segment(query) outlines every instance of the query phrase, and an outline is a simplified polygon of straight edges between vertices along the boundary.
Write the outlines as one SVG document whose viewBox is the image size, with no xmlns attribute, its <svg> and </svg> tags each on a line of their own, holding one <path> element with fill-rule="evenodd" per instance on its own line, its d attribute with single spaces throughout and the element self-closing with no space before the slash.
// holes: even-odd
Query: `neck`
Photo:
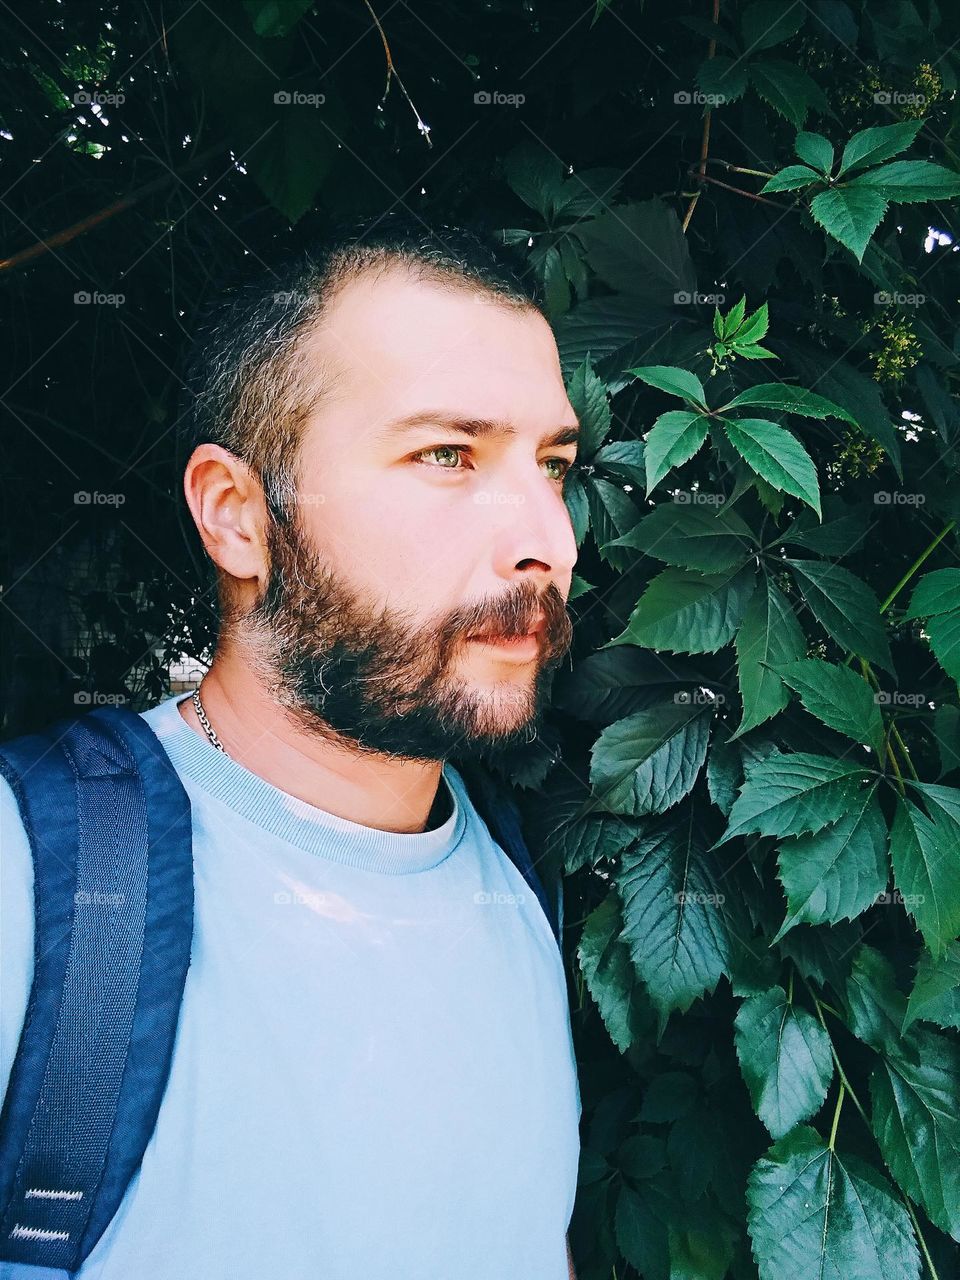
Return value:
<svg viewBox="0 0 960 1280">
<path fill-rule="evenodd" d="M 228 755 L 253 773 L 295 797 L 336 816 L 377 829 L 404 835 L 425 831 L 441 778 L 440 761 L 406 761 L 365 752 L 310 734 L 289 717 L 241 652 L 218 648 L 212 667 L 203 679 L 201 694 L 204 710 Z M 191 698 L 179 703 L 179 715 L 214 749 L 197 717 Z"/>
</svg>

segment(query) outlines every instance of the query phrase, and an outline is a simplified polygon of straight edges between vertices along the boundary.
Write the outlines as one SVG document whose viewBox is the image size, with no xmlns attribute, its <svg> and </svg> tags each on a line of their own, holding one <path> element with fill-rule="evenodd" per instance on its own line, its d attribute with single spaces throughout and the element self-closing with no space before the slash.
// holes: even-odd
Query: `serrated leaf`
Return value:
<svg viewBox="0 0 960 1280">
<path fill-rule="evenodd" d="M 904 1032 L 918 1019 L 932 1022 L 944 1028 L 960 1029 L 960 941 L 953 941 L 937 961 L 928 952 L 922 952 L 918 964 L 913 989 L 909 998 L 902 1028 Z"/>
<path fill-rule="evenodd" d="M 644 442 L 646 478 L 646 490 L 647 496 L 670 470 L 687 462 L 700 448 L 707 436 L 708 420 L 705 415 L 684 410 L 667 411 L 658 417 Z"/>
<path fill-rule="evenodd" d="M 509 186 L 522 201 L 542 216 L 547 223 L 552 222 L 556 202 L 563 196 L 563 164 L 548 149 L 531 139 L 525 139 L 504 156 L 503 166 L 504 176 Z"/>
<path fill-rule="evenodd" d="M 637 439 L 615 440 L 603 446 L 595 455 L 593 461 L 595 466 L 636 486 L 645 486 L 645 454 L 644 441 Z"/>
<path fill-rule="evenodd" d="M 854 955 L 850 973 L 844 988 L 848 1028 L 856 1036 L 876 1051 L 883 1053 L 902 1045 L 902 1022 L 905 1014 L 906 1000 L 897 985 L 892 964 L 880 951 L 866 944 L 861 944 Z"/>
<path fill-rule="evenodd" d="M 675 366 L 656 365 L 633 368 L 626 371 L 649 385 L 673 395 L 678 396 L 701 408 L 705 408 L 705 391 L 701 380 L 686 369 Z"/>
<path fill-rule="evenodd" d="M 573 374 L 567 389 L 568 397 L 580 423 L 581 435 L 578 444 L 578 462 L 588 462 L 594 455 L 609 432 L 611 421 L 611 411 L 604 383 L 597 376 L 588 356 Z"/>
<path fill-rule="evenodd" d="M 856 176 L 845 185 L 844 191 L 874 192 L 886 201 L 906 203 L 955 198 L 960 192 L 960 175 L 932 162 L 921 160 L 896 161 Z"/>
<path fill-rule="evenodd" d="M 720 866 L 705 849 L 690 812 L 674 822 L 659 822 L 625 855 L 617 881 L 623 905 L 623 937 L 630 947 L 632 960 L 661 1016 L 661 1027 L 671 1011 L 688 1009 L 695 999 L 712 990 L 727 969 L 730 952 L 730 934 L 726 915 Z"/>
<path fill-rule="evenodd" d="M 618 539 L 636 524 L 640 513 L 628 494 L 618 485 L 597 476 L 590 476 L 587 480 L 585 486 L 590 514 L 591 529 L 602 559 L 621 571 L 629 567 L 632 558 L 620 546 Z"/>
<path fill-rule="evenodd" d="M 865 508 L 847 509 L 833 502 L 829 508 L 825 505 L 823 523 L 816 524 L 807 510 L 793 522 L 781 537 L 781 541 L 806 548 L 830 556 L 847 556 L 859 549 L 871 526 L 872 520 Z"/>
<path fill-rule="evenodd" d="M 729 441 L 751 469 L 777 490 L 786 492 L 800 498 L 820 515 L 820 496 L 816 468 L 810 456 L 796 437 L 774 423 L 763 419 L 739 419 L 735 421 L 724 419 L 723 428 Z"/>
<path fill-rule="evenodd" d="M 830 235 L 853 253 L 858 262 L 862 262 L 868 243 L 885 215 L 888 203 L 885 197 L 876 190 L 854 188 L 849 185 L 830 189 L 819 194 L 811 201 L 810 212 L 819 225 Z"/>
<path fill-rule="evenodd" d="M 741 347 L 756 343 L 767 334 L 769 323 L 769 309 L 767 303 L 763 303 L 755 312 L 743 319 L 736 329 L 729 328 L 725 337 L 731 342 Z"/>
<path fill-rule="evenodd" d="M 620 938 L 622 923 L 619 896 L 612 889 L 605 899 L 587 918 L 577 951 L 578 960 L 588 989 L 595 1002 L 612 1041 L 622 1053 L 652 1030 L 651 1006 L 632 966 L 628 945 Z"/>
<path fill-rule="evenodd" d="M 932 1222 L 955 1240 L 960 1240 L 960 1116 L 956 1105 L 960 1092 L 960 1048 L 951 1040 L 937 1032 L 917 1029 L 912 1033 L 919 1051 L 913 1060 L 890 1051 L 876 1067 L 870 1079 L 873 1129 L 888 1168 L 904 1191 L 922 1206 Z"/>
<path fill-rule="evenodd" d="M 799 132 L 796 137 L 794 146 L 795 154 L 804 162 L 825 175 L 830 173 L 834 158 L 834 148 L 828 139 L 819 133 L 809 132 Z"/>
<path fill-rule="evenodd" d="M 820 420 L 834 416 L 857 426 L 855 418 L 843 408 L 827 398 L 802 388 L 794 387 L 784 383 L 766 383 L 747 388 L 725 406 L 724 411 L 735 408 L 750 407 L 764 407 Z"/>
<path fill-rule="evenodd" d="M 687 240 L 675 210 L 658 197 L 647 201 L 618 204 L 615 210 L 608 209 L 587 221 L 577 223 L 574 233 L 583 245 L 588 263 L 593 272 L 618 294 L 626 294 L 652 305 L 672 306 L 676 292 L 694 292 L 696 284 L 696 276 Z"/>
<path fill-rule="evenodd" d="M 803 24 L 806 15 L 804 6 L 785 3 L 781 0 L 756 0 L 747 5 L 742 14 L 741 25 L 745 55 L 780 44 L 798 32 Z"/>
<path fill-rule="evenodd" d="M 771 667 L 801 657 L 806 649 L 805 636 L 788 601 L 770 577 L 766 577 L 764 586 L 757 589 L 748 606 L 736 639 L 737 669 L 743 711 L 741 721 L 732 737 L 736 739 L 783 710 L 788 702 L 788 695 L 781 679 Z"/>
<path fill-rule="evenodd" d="M 890 849 L 895 881 L 906 909 L 913 917 L 932 955 L 938 959 L 960 932 L 960 830 L 957 823 L 941 811 L 929 817 L 910 801 L 898 796 L 895 815 L 890 834 Z"/>
<path fill-rule="evenodd" d="M 800 695 L 804 708 L 823 723 L 857 742 L 868 744 L 882 761 L 884 750 L 884 730 L 882 717 L 871 686 L 851 669 L 815 658 L 809 658 L 774 667 L 778 675 Z"/>
<path fill-rule="evenodd" d="M 779 877 L 787 897 L 787 915 L 773 941 L 778 942 L 791 929 L 800 924 L 832 924 L 844 919 L 853 919 L 869 908 L 885 890 L 888 881 L 887 828 L 876 797 L 876 790 L 873 786 L 857 795 L 837 821 L 819 832 L 781 840 L 778 850 Z"/>
<path fill-rule="evenodd" d="M 563 486 L 563 497 L 571 522 L 577 547 L 581 546 L 589 527 L 589 505 L 584 480 L 575 469 L 567 477 Z"/>
<path fill-rule="evenodd" d="M 735 1042 L 738 1059 L 755 1111 L 774 1139 L 782 1137 L 801 1121 L 811 1118 L 822 1106 L 832 1079 L 834 1069 L 829 1035 L 813 1015 L 789 1002 L 783 987 L 775 986 L 767 991 L 744 1000 L 735 1018 Z"/>
<path fill-rule="evenodd" d="M 590 781 L 599 807 L 608 812 L 635 816 L 660 813 L 678 802 L 692 789 L 705 759 L 711 714 L 711 705 L 674 700 L 637 713 L 606 727 L 591 750 Z"/>
<path fill-rule="evenodd" d="M 739 787 L 743 779 L 743 772 L 740 751 L 728 740 L 724 741 L 715 735 L 708 754 L 706 772 L 708 790 L 711 800 L 725 817 L 729 816 Z"/>
<path fill-rule="evenodd" d="M 876 1280 L 883 1275 L 903 1280 L 919 1280 L 920 1259 L 908 1213 L 885 1178 L 863 1160 L 833 1151 L 811 1127 L 802 1125 L 775 1143 L 753 1168 L 747 1184 L 748 1224 L 761 1280 Z"/>
<path fill-rule="evenodd" d="M 814 832 L 838 820 L 855 801 L 866 772 L 863 766 L 850 760 L 805 753 L 783 754 L 778 753 L 748 767 L 747 776 L 731 812 L 727 829 L 716 843 L 721 844 L 735 837 L 749 834 L 782 837 Z"/>
<path fill-rule="evenodd" d="M 919 580 L 913 590 L 908 608 L 904 614 L 904 619 L 925 618 L 954 610 L 960 606 L 960 570 L 947 568 L 929 572 Z"/>
<path fill-rule="evenodd" d="M 873 664 L 893 674 L 893 663 L 876 596 L 864 582 L 839 565 L 824 561 L 785 559 L 783 563 L 794 571 L 799 589 L 814 615 L 827 632 L 844 649 L 853 651 Z"/>
<path fill-rule="evenodd" d="M 706 575 L 691 571 L 668 568 L 652 580 L 632 612 L 624 631 L 608 643 L 607 648 L 622 644 L 633 644 L 675 652 L 693 653 L 714 652 L 733 640 L 755 586 L 755 576 L 751 566 L 718 574 Z"/>
<path fill-rule="evenodd" d="M 817 171 L 805 165 L 789 165 L 772 176 L 760 190 L 760 194 L 764 194 L 803 189 L 821 179 Z"/>
<path fill-rule="evenodd" d="M 742 58 L 733 58 L 721 54 L 706 60 L 700 66 L 695 77 L 696 84 L 703 94 L 720 99 L 717 105 L 724 105 L 741 98 L 748 86 L 747 68 Z"/>
<path fill-rule="evenodd" d="M 742 563 L 755 547 L 755 535 L 738 514 L 722 507 L 717 512 L 700 505 L 666 502 L 659 505 L 612 545 L 635 549 L 675 566 L 707 572 L 718 572 Z"/>
<path fill-rule="evenodd" d="M 750 79 L 755 90 L 776 111 L 797 128 L 802 128 L 809 110 L 813 108 L 820 112 L 826 111 L 827 101 L 818 84 L 802 69 L 788 62 L 764 59 L 752 63 L 750 67 Z"/>
<path fill-rule="evenodd" d="M 842 155 L 839 172 L 841 176 L 850 171 L 880 163 L 900 153 L 912 144 L 924 122 L 921 118 L 864 130 L 857 133 L 847 142 Z"/>
<path fill-rule="evenodd" d="M 577 662 L 572 673 L 558 677 L 553 693 L 553 705 L 583 720 L 612 721 L 641 708 L 629 704 L 641 693 L 649 702 L 662 702 L 672 690 L 697 680 L 698 673 L 689 668 L 684 660 L 669 659 L 649 650 L 624 646 L 598 650 Z"/>
<path fill-rule="evenodd" d="M 744 319 L 746 306 L 746 296 L 744 295 L 730 310 L 722 320 L 720 333 L 715 336 L 723 339 L 737 330 Z"/>
</svg>

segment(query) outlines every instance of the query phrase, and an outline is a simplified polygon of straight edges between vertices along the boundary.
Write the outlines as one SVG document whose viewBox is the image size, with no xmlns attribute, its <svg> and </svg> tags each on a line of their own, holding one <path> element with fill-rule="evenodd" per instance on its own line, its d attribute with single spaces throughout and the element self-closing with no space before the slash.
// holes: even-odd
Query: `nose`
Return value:
<svg viewBox="0 0 960 1280">
<path fill-rule="evenodd" d="M 578 554 L 578 550 L 570 516 L 559 485 L 547 477 L 537 464 L 533 462 L 534 474 L 531 479 L 528 472 L 508 483 L 512 486 L 499 491 L 500 501 L 491 504 L 495 513 L 493 540 L 495 572 L 506 580 L 515 581 L 519 576 L 535 580 L 540 592 L 553 582 L 566 596 Z"/>
</svg>

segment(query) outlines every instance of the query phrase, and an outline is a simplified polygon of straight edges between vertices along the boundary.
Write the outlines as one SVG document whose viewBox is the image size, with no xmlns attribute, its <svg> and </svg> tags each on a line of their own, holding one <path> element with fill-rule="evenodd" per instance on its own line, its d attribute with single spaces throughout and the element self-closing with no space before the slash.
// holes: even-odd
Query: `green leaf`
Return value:
<svg viewBox="0 0 960 1280">
<path fill-rule="evenodd" d="M 720 977 L 727 972 L 731 946 L 721 868 L 704 847 L 690 812 L 678 820 L 658 823 L 624 856 L 617 882 L 623 904 L 623 937 L 630 947 L 632 960 L 660 1014 L 661 1027 L 672 1010 L 685 1011 L 700 996 L 715 989 Z"/>
<path fill-rule="evenodd" d="M 732 738 L 736 739 L 783 710 L 788 702 L 788 694 L 780 678 L 771 667 L 801 657 L 806 650 L 806 640 L 790 604 L 771 578 L 767 577 L 764 585 L 755 592 L 748 606 L 736 638 L 737 670 L 743 711 L 741 722 Z"/>
<path fill-rule="evenodd" d="M 729 441 L 751 468 L 776 490 L 789 493 L 800 498 L 820 514 L 820 496 L 816 469 L 808 453 L 794 436 L 772 422 L 762 419 L 739 419 L 735 421 L 723 419 L 723 428 Z"/>
<path fill-rule="evenodd" d="M 893 162 L 859 175 L 846 184 L 844 191 L 871 192 L 888 201 L 906 203 L 955 198 L 960 192 L 960 176 L 942 166 L 923 160 L 909 160 Z"/>
<path fill-rule="evenodd" d="M 847 556 L 860 548 L 871 527 L 872 517 L 864 507 L 850 509 L 834 501 L 834 495 L 828 495 L 830 506 L 825 506 L 823 523 L 817 524 L 806 510 L 793 522 L 782 536 L 781 541 L 800 546 L 830 556 Z"/>
<path fill-rule="evenodd" d="M 628 716 L 605 728 L 591 750 L 590 782 L 599 807 L 608 812 L 635 816 L 661 813 L 684 797 L 692 788 L 705 760 L 712 708 L 709 704 L 682 701 L 677 699 Z"/>
<path fill-rule="evenodd" d="M 748 1225 L 761 1280 L 878 1280 L 885 1275 L 900 1280 L 919 1280 L 920 1259 L 907 1211 L 887 1181 L 866 1161 L 832 1151 L 812 1128 L 803 1124 L 773 1145 L 754 1167 L 747 1182 Z"/>
<path fill-rule="evenodd" d="M 585 485 L 589 508 L 591 528 L 602 558 L 616 569 L 625 570 L 631 562 L 631 558 L 624 550 L 618 549 L 611 552 L 607 548 L 620 546 L 617 539 L 635 525 L 640 513 L 630 497 L 619 485 L 595 476 L 590 476 Z"/>
<path fill-rule="evenodd" d="M 866 772 L 863 766 L 853 761 L 806 753 L 784 754 L 776 753 L 748 767 L 746 779 L 731 812 L 727 829 L 716 843 L 721 844 L 735 837 L 750 834 L 782 837 L 818 831 L 841 817 L 855 802 Z"/>
<path fill-rule="evenodd" d="M 603 446 L 593 458 L 594 465 L 635 486 L 645 486 L 645 456 L 644 441 L 637 439 L 615 440 Z"/>
<path fill-rule="evenodd" d="M 849 171 L 883 162 L 900 153 L 912 144 L 924 122 L 921 118 L 864 130 L 854 135 L 847 143 L 844 149 L 838 173 L 842 176 Z"/>
<path fill-rule="evenodd" d="M 696 276 L 687 240 L 675 210 L 658 197 L 648 201 L 620 204 L 584 222 L 578 222 L 574 233 L 584 247 L 588 264 L 593 272 L 618 294 L 626 294 L 652 305 L 672 306 L 677 292 L 693 293 L 696 286 Z"/>
<path fill-rule="evenodd" d="M 717 512 L 703 505 L 663 502 L 614 544 L 642 551 L 671 565 L 708 572 L 717 572 L 741 564 L 754 548 L 756 539 L 752 531 L 736 512 L 721 507 Z"/>
<path fill-rule="evenodd" d="M 921 1205 L 932 1222 L 955 1240 L 960 1240 L 960 1117 L 956 1103 L 960 1095 L 960 1047 L 941 1033 L 916 1029 L 912 1034 L 919 1050 L 915 1061 L 890 1051 L 876 1067 L 870 1078 L 873 1129 L 888 1168 L 904 1191 Z"/>
<path fill-rule="evenodd" d="M 927 951 L 921 954 L 918 964 L 913 989 L 909 998 L 902 1028 L 904 1032 L 918 1019 L 932 1022 L 944 1028 L 960 1029 L 960 941 L 955 941 L 950 944 L 941 958 L 936 961 Z"/>
<path fill-rule="evenodd" d="M 524 203 L 541 215 L 548 224 L 552 222 L 556 203 L 562 198 L 564 184 L 562 163 L 548 149 L 528 137 L 505 155 L 503 162 L 504 176 L 509 186 Z"/>
<path fill-rule="evenodd" d="M 585 923 L 577 954 L 587 987 L 595 1002 L 612 1041 L 622 1053 L 653 1029 L 650 1004 L 638 980 L 630 958 L 629 948 L 620 936 L 622 925 L 619 898 L 615 890 L 611 890 L 603 901 L 588 917 Z"/>
<path fill-rule="evenodd" d="M 760 194 L 766 194 L 803 189 L 818 181 L 821 177 L 815 170 L 803 165 L 789 165 L 772 176 L 761 189 Z"/>
<path fill-rule="evenodd" d="M 835 923 L 843 919 L 853 919 L 873 905 L 886 888 L 888 878 L 887 829 L 876 796 L 876 787 L 870 787 L 857 795 L 836 822 L 820 831 L 780 841 L 778 852 L 779 877 L 787 897 L 787 915 L 773 942 L 778 942 L 789 930 L 802 923 L 814 925 Z"/>
<path fill-rule="evenodd" d="M 836 665 L 814 657 L 775 667 L 777 674 L 800 695 L 804 708 L 823 723 L 857 742 L 870 745 L 881 761 L 884 753 L 884 728 L 881 714 L 871 686 L 848 667 Z"/>
<path fill-rule="evenodd" d="M 563 486 L 563 498 L 569 514 L 577 547 L 581 546 L 589 527 L 589 506 L 586 488 L 583 479 L 575 469 L 567 478 Z"/>
<path fill-rule="evenodd" d="M 830 189 L 815 196 L 810 205 L 811 214 L 827 233 L 851 251 L 859 263 L 863 258 L 867 245 L 886 213 L 887 201 L 882 194 L 874 190 L 843 186 Z"/>
<path fill-rule="evenodd" d="M 742 320 L 736 329 L 730 328 L 725 336 L 730 342 L 734 342 L 739 346 L 743 346 L 756 343 L 767 334 L 769 323 L 769 311 L 767 303 L 763 303 L 754 313 Z"/>
<path fill-rule="evenodd" d="M 755 584 L 754 571 L 748 566 L 712 575 L 703 575 L 693 571 L 669 568 L 653 579 L 632 612 L 624 631 L 606 644 L 607 648 L 622 644 L 635 644 L 655 649 L 689 653 L 714 652 L 731 641 L 740 625 Z"/>
<path fill-rule="evenodd" d="M 646 492 L 647 496 L 670 470 L 686 462 L 700 449 L 707 435 L 708 420 L 704 415 L 684 410 L 667 411 L 658 417 L 645 441 Z"/>
<path fill-rule="evenodd" d="M 708 755 L 706 773 L 708 790 L 711 800 L 725 817 L 729 816 L 743 775 L 740 752 L 729 740 L 725 741 L 715 735 Z"/>
<path fill-rule="evenodd" d="M 579 719 L 609 722 L 641 708 L 630 704 L 641 694 L 647 699 L 647 703 L 660 702 L 677 688 L 697 679 L 697 673 L 686 669 L 685 664 L 656 654 L 649 650 L 622 646 L 615 648 L 604 648 L 588 655 L 576 663 L 572 672 L 558 677 L 553 694 L 553 704 Z"/>
<path fill-rule="evenodd" d="M 834 147 L 827 138 L 820 134 L 811 132 L 799 132 L 796 137 L 794 146 L 795 154 L 804 162 L 826 176 L 830 173 L 834 159 Z"/>
<path fill-rule="evenodd" d="M 704 61 L 699 68 L 695 77 L 696 83 L 703 94 L 720 99 L 717 105 L 723 105 L 737 100 L 744 94 L 748 86 L 747 66 L 741 57 L 736 59 L 721 54 Z"/>
<path fill-rule="evenodd" d="M 782 987 L 774 986 L 767 991 L 744 1000 L 735 1019 L 735 1042 L 737 1054 L 754 1109 L 774 1139 L 781 1138 L 800 1122 L 812 1117 L 823 1104 L 833 1076 L 833 1062 L 829 1035 L 813 1015 L 791 1003 Z"/>
<path fill-rule="evenodd" d="M 893 968 L 889 960 L 872 946 L 861 944 L 856 952 L 845 987 L 848 1027 L 852 1033 L 876 1051 L 883 1053 L 902 1045 L 902 1024 L 906 1008 L 906 999 L 897 987 Z"/>
<path fill-rule="evenodd" d="M 715 333 L 718 338 L 725 338 L 736 331 L 743 322 L 745 316 L 746 302 L 745 294 L 730 310 L 722 320 L 719 333 Z"/>
<path fill-rule="evenodd" d="M 792 569 L 804 598 L 814 615 L 827 632 L 844 649 L 853 651 L 873 664 L 893 673 L 892 659 L 876 596 L 867 585 L 841 566 L 826 561 L 785 559 L 783 563 Z"/>
<path fill-rule="evenodd" d="M 742 14 L 741 25 L 745 55 L 780 44 L 797 33 L 803 24 L 806 13 L 804 5 L 785 4 L 780 0 L 756 0 L 747 5 Z"/>
<path fill-rule="evenodd" d="M 750 387 L 740 393 L 724 407 L 724 411 L 735 408 L 750 407 L 763 407 L 821 420 L 831 417 L 836 417 L 857 426 L 855 418 L 845 409 L 826 398 L 807 390 L 782 383 L 766 383 Z"/>
<path fill-rule="evenodd" d="M 929 572 L 919 580 L 913 590 L 909 604 L 903 619 L 926 618 L 960 608 L 960 570 L 947 568 Z"/>
<path fill-rule="evenodd" d="M 578 445 L 578 463 L 584 463 L 591 460 L 610 430 L 611 411 L 604 383 L 596 376 L 589 355 L 574 373 L 567 389 L 569 399 L 580 423 L 581 435 Z"/>
<path fill-rule="evenodd" d="M 775 110 L 797 128 L 801 128 L 811 107 L 820 112 L 827 110 L 827 101 L 818 84 L 804 71 L 791 63 L 780 60 L 758 60 L 750 65 L 750 79 L 755 90 Z"/>
<path fill-rule="evenodd" d="M 694 374 L 685 369 L 674 366 L 655 365 L 629 369 L 629 373 L 656 388 L 684 399 L 702 409 L 705 408 L 705 391 L 702 383 Z"/>
<path fill-rule="evenodd" d="M 955 819 L 951 819 L 941 810 L 937 815 L 928 817 L 911 801 L 898 797 L 895 816 L 890 834 L 890 850 L 895 880 L 906 909 L 913 917 L 931 954 L 938 959 L 960 932 L 960 829 Z"/>
<path fill-rule="evenodd" d="M 262 37 L 276 37 L 286 35 L 313 6 L 314 0 L 244 0 L 244 6 L 251 20 L 256 34 Z"/>
</svg>

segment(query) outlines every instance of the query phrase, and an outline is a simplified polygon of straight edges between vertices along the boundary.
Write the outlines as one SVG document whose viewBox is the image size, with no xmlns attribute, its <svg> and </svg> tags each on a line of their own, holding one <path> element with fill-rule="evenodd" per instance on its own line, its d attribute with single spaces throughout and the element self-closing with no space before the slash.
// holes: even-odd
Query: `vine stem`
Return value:
<svg viewBox="0 0 960 1280">
<path fill-rule="evenodd" d="M 819 1000 L 808 979 L 802 978 L 813 1001 L 818 1018 L 829 1038 L 831 1054 L 841 1082 L 841 1086 L 831 1132 L 830 1149 L 834 1150 L 834 1142 L 841 1104 L 845 1093 L 849 1095 L 871 1136 L 875 1138 L 870 1120 L 851 1085 L 843 1069 L 829 1033 L 822 1011 L 824 1007 L 839 1018 L 839 1014 L 829 1006 Z M 900 1188 L 896 1188 L 910 1216 L 919 1245 L 930 1274 L 930 1280 L 941 1280 L 932 1259 L 910 1199 Z"/>
<path fill-rule="evenodd" d="M 829 1141 L 829 1149 L 833 1154 L 835 1147 L 836 1135 L 843 1101 L 846 1094 L 846 1088 L 842 1080 L 841 1081 L 832 1123 Z"/>
<path fill-rule="evenodd" d="M 704 118 L 699 165 L 699 174 L 701 178 L 705 178 L 709 150 L 712 110 L 708 107 L 704 114 Z M 693 195 L 684 217 L 681 230 L 686 233 L 701 194 L 700 188 Z M 720 0 L 713 0 L 712 19 L 714 27 L 718 25 L 720 5 Z M 716 40 L 712 36 L 708 45 L 707 60 L 713 59 L 716 51 Z"/>
<path fill-rule="evenodd" d="M 880 606 L 881 613 L 885 611 L 913 575 L 947 534 L 956 526 L 956 520 L 950 520 L 919 556 L 903 576 Z"/>
</svg>

